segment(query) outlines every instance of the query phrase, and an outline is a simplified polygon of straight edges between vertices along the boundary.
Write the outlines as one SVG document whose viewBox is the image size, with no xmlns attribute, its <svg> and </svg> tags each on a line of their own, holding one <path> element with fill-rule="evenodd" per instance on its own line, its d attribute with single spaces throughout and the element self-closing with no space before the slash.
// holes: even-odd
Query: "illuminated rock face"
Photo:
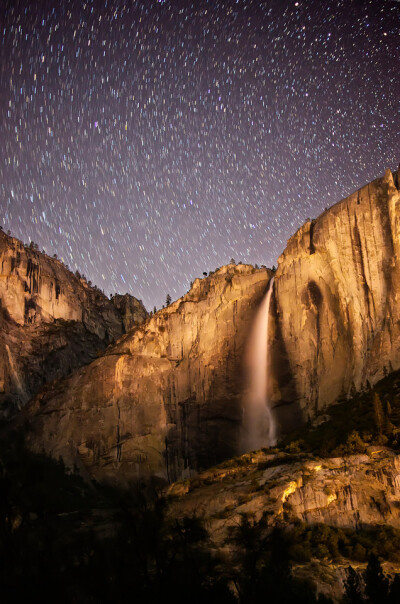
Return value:
<svg viewBox="0 0 400 604">
<path fill-rule="evenodd" d="M 398 175 L 387 170 L 384 177 L 374 181 L 327 210 L 316 220 L 307 222 L 288 242 L 286 249 L 280 258 L 275 281 L 275 339 L 271 342 L 274 358 L 272 369 L 275 381 L 273 396 L 275 401 L 296 401 L 303 411 L 303 417 L 311 416 L 337 399 L 382 378 L 385 373 L 400 368 L 400 195 L 397 187 Z M 290 403 L 286 408 L 286 418 L 292 413 Z"/>
<path fill-rule="evenodd" d="M 190 474 L 193 470 L 208 466 L 237 453 L 242 416 L 243 377 L 242 373 L 243 353 L 255 312 L 267 288 L 271 273 L 265 269 L 258 270 L 246 265 L 228 265 L 203 280 L 197 279 L 188 294 L 147 320 L 143 325 L 124 337 L 101 358 L 77 372 L 63 384 L 62 391 L 41 395 L 27 411 L 31 427 L 29 445 L 38 451 L 43 448 L 54 457 L 62 456 L 68 464 L 83 467 L 97 478 L 124 484 L 152 475 L 170 481 Z"/>
<path fill-rule="evenodd" d="M 80 465 L 96 477 L 124 484 L 141 477 L 155 476 L 171 481 L 237 453 L 242 419 L 244 382 L 242 370 L 244 350 L 256 309 L 266 291 L 272 272 L 243 265 L 228 265 L 203 280 L 197 280 L 189 293 L 123 338 L 101 358 L 76 373 L 57 391 L 49 391 L 36 400 L 27 416 L 31 424 L 30 445 L 37 450 L 44 448 L 55 457 L 63 456 L 67 463 Z M 323 213 L 317 220 L 306 223 L 290 240 L 279 261 L 270 308 L 270 398 L 275 403 L 278 422 L 285 429 L 293 427 L 343 396 L 379 380 L 385 372 L 400 368 L 400 211 L 399 178 L 388 170 L 383 178 L 376 180 Z M 129 317 L 124 301 L 118 298 L 114 303 Z"/>
<path fill-rule="evenodd" d="M 175 520 L 194 515 L 201 518 L 216 548 L 223 547 L 244 518 L 261 523 L 260 532 L 265 522 L 270 528 L 286 526 L 291 528 L 297 524 L 322 525 L 359 530 L 386 526 L 400 529 L 400 455 L 384 447 L 370 447 L 368 455 L 351 455 L 343 457 L 318 459 L 304 455 L 282 454 L 274 455 L 264 450 L 242 456 L 239 460 L 232 460 L 203 472 L 189 481 L 178 482 L 169 486 L 167 516 Z M 331 560 L 325 564 L 316 566 L 315 560 L 309 565 L 301 565 L 302 575 L 316 583 L 319 591 L 333 598 L 333 602 L 342 602 L 344 573 L 339 572 L 345 568 L 343 561 L 337 565 Z"/>
<path fill-rule="evenodd" d="M 5 416 L 12 414 L 16 408 L 21 406 L 47 382 L 65 375 L 74 369 L 91 360 L 108 344 L 120 336 L 131 326 L 143 322 L 147 314 L 142 304 L 134 298 L 124 296 L 123 308 L 109 300 L 101 291 L 88 285 L 85 280 L 74 275 L 59 261 L 22 244 L 19 240 L 0 232 L 0 415 Z"/>
<path fill-rule="evenodd" d="M 289 523 L 296 519 L 311 525 L 318 523 L 341 527 L 356 528 L 363 526 L 384 524 L 400 528 L 399 502 L 400 498 L 400 456 L 388 449 L 372 447 L 369 455 L 361 455 L 313 460 L 304 458 L 285 460 L 284 454 L 277 457 L 261 451 L 251 455 L 243 456 L 240 464 L 231 463 L 207 470 L 194 479 L 191 484 L 177 483 L 169 487 L 169 494 L 174 495 L 170 505 L 171 517 L 191 516 L 194 512 L 204 519 L 216 543 L 224 543 L 232 528 L 238 525 L 242 513 L 258 521 L 265 517 L 271 527 L 288 516 Z"/>
</svg>

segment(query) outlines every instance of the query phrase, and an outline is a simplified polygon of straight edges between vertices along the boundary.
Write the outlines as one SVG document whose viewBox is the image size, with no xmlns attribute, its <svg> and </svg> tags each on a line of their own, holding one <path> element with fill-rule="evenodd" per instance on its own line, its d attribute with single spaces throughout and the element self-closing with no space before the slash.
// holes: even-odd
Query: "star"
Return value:
<svg viewBox="0 0 400 604">
<path fill-rule="evenodd" d="M 285 247 L 287 240 L 303 222 L 383 173 L 386 167 L 397 168 L 399 127 L 397 89 L 399 53 L 398 22 L 400 3 L 367 1 L 350 5 L 344 0 L 327 0 L 322 11 L 317 0 L 281 3 L 248 0 L 179 2 L 120 1 L 41 3 L 4 0 L 1 37 L 4 60 L 1 67 L 2 115 L 0 129 L 3 151 L 0 167 L 0 208 L 3 228 L 28 243 L 31 239 L 110 294 L 127 291 L 143 301 L 148 309 L 162 306 L 168 292 L 174 300 L 186 292 L 192 280 L 234 259 L 272 266 Z"/>
</svg>

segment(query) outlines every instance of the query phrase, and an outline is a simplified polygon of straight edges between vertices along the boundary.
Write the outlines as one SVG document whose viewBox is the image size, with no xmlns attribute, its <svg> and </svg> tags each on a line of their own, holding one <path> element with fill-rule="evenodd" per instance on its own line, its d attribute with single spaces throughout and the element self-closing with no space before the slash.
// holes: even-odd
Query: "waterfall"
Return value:
<svg viewBox="0 0 400 604">
<path fill-rule="evenodd" d="M 268 332 L 270 304 L 274 278 L 270 282 L 266 293 L 257 312 L 250 335 L 246 358 L 246 362 L 249 381 L 249 386 L 244 407 L 244 421 L 243 448 L 247 451 L 275 445 L 276 441 L 276 424 L 268 402 L 267 394 L 268 390 Z"/>
<path fill-rule="evenodd" d="M 18 393 L 20 395 L 20 399 L 24 404 L 26 401 L 26 394 L 19 375 L 16 369 L 13 357 L 9 347 L 6 343 L 5 347 L 6 347 L 9 363 L 9 365 L 14 383 Z M 18 409 L 20 406 L 18 402 Z"/>
</svg>

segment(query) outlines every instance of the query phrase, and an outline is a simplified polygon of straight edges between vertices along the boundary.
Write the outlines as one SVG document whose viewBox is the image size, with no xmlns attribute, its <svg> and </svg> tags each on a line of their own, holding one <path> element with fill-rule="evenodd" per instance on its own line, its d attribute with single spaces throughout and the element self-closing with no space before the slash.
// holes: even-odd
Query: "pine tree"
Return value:
<svg viewBox="0 0 400 604">
<path fill-rule="evenodd" d="M 396 427 L 391 421 L 388 415 L 386 414 L 385 413 L 384 422 L 384 431 L 385 435 L 390 436 L 388 437 L 393 436 Z"/>
<path fill-rule="evenodd" d="M 169 306 L 170 302 L 171 304 L 172 299 L 170 295 L 171 294 L 167 294 L 166 299 L 166 306 Z"/>
<path fill-rule="evenodd" d="M 400 575 L 396 574 L 392 582 L 390 587 L 390 591 L 388 600 L 389 604 L 398 604 L 400 601 Z"/>
<path fill-rule="evenodd" d="M 365 574 L 365 590 L 367 597 L 367 602 L 370 604 L 384 604 L 388 602 L 388 581 L 384 574 L 382 567 L 377 557 L 371 553 Z"/>
<path fill-rule="evenodd" d="M 384 414 L 382 404 L 379 395 L 375 391 L 373 401 L 374 415 L 374 419 L 375 425 L 379 434 L 382 434 L 384 425 Z"/>
</svg>

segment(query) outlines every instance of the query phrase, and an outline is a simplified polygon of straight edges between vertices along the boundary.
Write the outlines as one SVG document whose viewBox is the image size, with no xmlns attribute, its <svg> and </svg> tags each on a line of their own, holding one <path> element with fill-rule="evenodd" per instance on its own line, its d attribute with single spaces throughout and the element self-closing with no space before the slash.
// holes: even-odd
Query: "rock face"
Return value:
<svg viewBox="0 0 400 604">
<path fill-rule="evenodd" d="M 145 321 L 148 315 L 148 314 L 141 301 L 128 294 L 123 295 L 117 294 L 111 298 L 111 302 L 112 302 L 122 320 L 123 328 L 124 333 L 128 332 L 134 325 L 139 325 Z"/>
<path fill-rule="evenodd" d="M 170 514 L 176 518 L 195 513 L 204 518 L 216 543 L 223 543 L 231 527 L 239 525 L 241 514 L 249 515 L 259 521 L 263 515 L 268 517 L 268 524 L 272 526 L 282 521 L 289 522 L 297 519 L 308 524 L 324 523 L 333 526 L 357 529 L 361 526 L 387 525 L 400 528 L 400 456 L 388 449 L 381 448 L 366 455 L 355 455 L 344 458 L 309 459 L 305 456 L 300 456 L 297 462 L 291 455 L 286 462 L 285 455 L 275 456 L 260 452 L 241 457 L 240 463 L 234 461 L 209 470 L 189 481 L 175 483 L 169 489 L 169 494 L 174 496 L 170 506 Z"/>
<path fill-rule="evenodd" d="M 243 352 L 255 311 L 267 287 L 272 272 L 243 265 L 228 265 L 203 280 L 197 279 L 188 294 L 156 314 L 109 349 L 103 357 L 77 372 L 56 392 L 52 391 L 38 397 L 22 417 L 29 419 L 28 445 L 35 450 L 45 450 L 57 459 L 61 455 L 68 464 L 83 467 L 97 478 L 124 484 L 142 477 L 157 476 L 164 480 L 174 480 L 200 468 L 209 466 L 237 452 L 242 414 L 243 377 L 242 372 Z"/>
<path fill-rule="evenodd" d="M 384 177 L 374 181 L 327 210 L 318 218 L 303 225 L 291 239 L 279 260 L 275 283 L 275 335 L 271 344 L 273 352 L 272 371 L 274 379 L 273 400 L 282 407 L 286 402 L 286 418 L 294 412 L 290 402 L 301 407 L 303 418 L 310 417 L 342 396 L 376 382 L 387 372 L 400 368 L 400 194 L 397 187 L 398 175 L 387 170 Z"/>
<path fill-rule="evenodd" d="M 223 547 L 235 528 L 239 526 L 243 515 L 258 522 L 265 518 L 269 527 L 293 526 L 298 521 L 310 525 L 320 524 L 357 530 L 390 526 L 400 529 L 400 456 L 390 449 L 371 447 L 368 455 L 354 455 L 346 457 L 318 459 L 299 454 L 297 460 L 292 455 L 272 455 L 261 451 L 226 462 L 218 467 L 210 469 L 189 480 L 171 485 L 167 490 L 168 514 L 170 518 L 178 519 L 195 515 L 202 519 L 216 548 Z M 344 580 L 350 562 L 354 567 L 354 561 L 345 559 L 333 564 L 330 557 L 324 561 L 313 559 L 309 562 L 293 568 L 295 575 L 316 583 L 319 591 L 332 598 L 334 602 L 342 602 Z M 389 562 L 385 570 L 389 573 L 398 572 Z"/>
<path fill-rule="evenodd" d="M 11 414 L 20 407 L 47 382 L 65 375 L 72 370 L 93 359 L 97 353 L 135 324 L 143 321 L 147 314 L 142 304 L 132 297 L 123 296 L 123 302 L 112 303 L 101 291 L 88 285 L 84 279 L 74 275 L 58 260 L 47 256 L 0 231 L 0 345 L 0 415 L 4 417 Z"/>
<path fill-rule="evenodd" d="M 197 280 L 189 293 L 121 340 L 103 357 L 73 376 L 63 387 L 64 391 L 45 393 L 30 410 L 32 447 L 45 449 L 57 458 L 60 454 L 71 464 L 80 460 L 97 477 L 126 482 L 135 477 L 153 475 L 172 480 L 237 453 L 242 413 L 243 378 L 242 369 L 244 347 L 255 312 L 272 273 L 243 265 L 228 265 L 202 281 Z M 271 307 L 270 348 L 270 397 L 275 405 L 279 423 L 283 429 L 292 428 L 337 400 L 382 378 L 385 372 L 400 368 L 400 212 L 399 176 L 387 169 L 386 174 L 335 205 L 315 220 L 307 222 L 290 240 L 279 261 Z M 57 289 L 56 278 L 58 274 L 34 268 L 35 257 L 26 253 L 23 262 L 15 250 L 7 258 L 7 276 L 23 268 L 15 280 L 25 297 L 24 306 L 16 302 L 8 285 L 3 296 L 17 321 L 36 321 L 39 307 L 41 318 L 52 312 L 55 317 L 61 306 L 66 317 L 80 321 L 99 338 L 104 338 L 113 324 L 117 309 L 126 327 L 139 311 L 136 304 L 119 295 L 104 308 L 85 288 L 79 296 L 86 311 L 74 303 L 73 287 L 67 279 L 62 291 Z M 36 290 L 41 282 L 46 294 L 44 304 Z M 13 365 L 7 349 L 2 354 L 8 361 L 11 374 Z M 14 378 L 15 389 L 22 390 L 21 382 Z"/>
</svg>

